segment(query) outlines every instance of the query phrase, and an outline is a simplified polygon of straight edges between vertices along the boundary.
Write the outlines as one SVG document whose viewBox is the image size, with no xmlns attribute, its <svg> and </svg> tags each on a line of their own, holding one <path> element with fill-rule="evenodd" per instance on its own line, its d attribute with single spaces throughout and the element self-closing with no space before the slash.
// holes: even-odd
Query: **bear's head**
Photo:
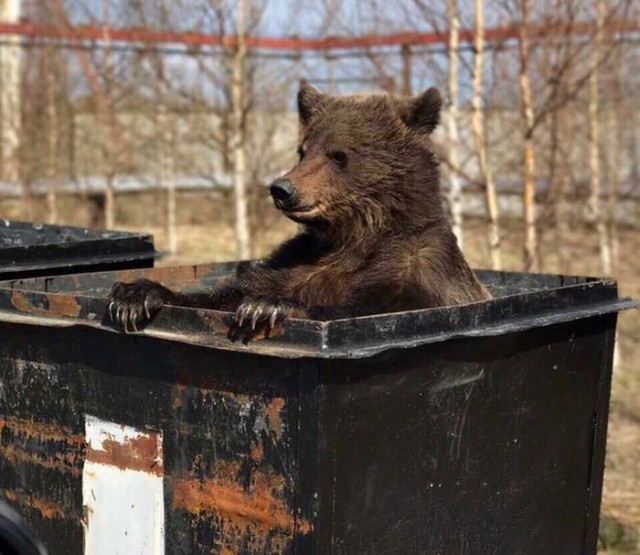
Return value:
<svg viewBox="0 0 640 555">
<path fill-rule="evenodd" d="M 286 174 L 271 184 L 270 191 L 276 205 L 287 217 L 308 227 L 348 239 L 364 235 L 370 236 L 399 226 L 404 230 L 423 225 L 442 211 L 438 187 L 438 164 L 427 139 L 439 122 L 442 99 L 437 89 L 431 88 L 417 97 L 395 98 L 385 95 L 335 97 L 324 94 L 304 82 L 298 94 L 300 137 L 298 149 L 299 162 Z"/>
</svg>

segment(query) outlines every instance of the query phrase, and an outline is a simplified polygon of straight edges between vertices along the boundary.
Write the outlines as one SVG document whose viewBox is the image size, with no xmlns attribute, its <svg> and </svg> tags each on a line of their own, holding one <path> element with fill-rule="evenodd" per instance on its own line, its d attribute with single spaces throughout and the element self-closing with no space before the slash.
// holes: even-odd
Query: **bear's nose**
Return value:
<svg viewBox="0 0 640 555">
<path fill-rule="evenodd" d="M 297 202 L 297 192 L 295 187 L 291 181 L 287 179 L 281 178 L 274 181 L 270 186 L 270 192 L 274 200 L 275 204 L 278 208 L 285 209 L 295 206 Z"/>
</svg>

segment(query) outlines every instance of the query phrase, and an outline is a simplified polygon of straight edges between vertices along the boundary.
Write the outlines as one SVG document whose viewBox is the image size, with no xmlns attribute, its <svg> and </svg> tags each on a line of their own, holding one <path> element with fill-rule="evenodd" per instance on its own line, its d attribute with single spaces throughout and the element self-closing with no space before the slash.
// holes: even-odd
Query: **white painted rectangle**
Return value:
<svg viewBox="0 0 640 555">
<path fill-rule="evenodd" d="M 143 431 L 127 426 L 85 415 L 87 453 L 83 473 L 83 500 L 85 512 L 85 555 L 164 555 L 164 509 L 162 439 L 161 433 Z"/>
</svg>

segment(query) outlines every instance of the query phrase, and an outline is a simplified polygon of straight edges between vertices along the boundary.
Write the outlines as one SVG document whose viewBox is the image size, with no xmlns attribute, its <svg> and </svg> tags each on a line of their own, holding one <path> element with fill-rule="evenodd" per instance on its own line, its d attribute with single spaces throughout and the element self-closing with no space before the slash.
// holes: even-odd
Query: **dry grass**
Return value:
<svg viewBox="0 0 640 555">
<path fill-rule="evenodd" d="M 640 357 L 640 318 L 637 310 L 620 315 L 617 356 L 614 374 L 603 502 L 601 534 L 602 554 L 640 554 L 640 373 L 637 368 Z M 160 265 L 197 264 L 235 259 L 235 245 L 232 226 L 232 211 L 229 199 L 223 194 L 205 196 L 184 196 L 179 202 L 179 252 L 160 261 Z M 255 257 L 263 256 L 283 240 L 295 233 L 296 227 L 276 213 L 269 204 L 256 195 L 251 206 Z M 559 269 L 557 258 L 552 254 L 545 256 L 544 271 L 590 275 L 599 275 L 597 240 L 593 231 L 578 229 L 563 240 L 570 254 L 568 267 Z M 150 194 L 150 198 L 122 197 L 118 206 L 119 228 L 153 233 L 160 251 L 167 245 L 165 235 L 159 224 L 141 227 L 128 223 L 135 221 L 161 222 L 163 218 L 162 199 Z M 622 294 L 640 298 L 640 258 L 637 254 L 640 244 L 640 233 L 627 229 L 620 232 L 620 266 L 616 274 Z M 467 223 L 465 249 L 468 259 L 474 267 L 488 267 L 483 225 L 476 220 Z M 514 224 L 506 230 L 503 248 L 506 270 L 521 270 L 521 233 L 518 225 Z M 88 217 L 76 198 L 64 199 L 63 214 L 68 214 L 63 223 L 70 225 L 86 225 Z M 0 200 L 0 217 L 20 219 L 20 207 L 16 202 Z M 552 237 L 547 237 L 543 243 L 543 253 L 555 253 Z M 38 204 L 34 211 L 34 219 L 43 219 L 43 206 Z"/>
</svg>

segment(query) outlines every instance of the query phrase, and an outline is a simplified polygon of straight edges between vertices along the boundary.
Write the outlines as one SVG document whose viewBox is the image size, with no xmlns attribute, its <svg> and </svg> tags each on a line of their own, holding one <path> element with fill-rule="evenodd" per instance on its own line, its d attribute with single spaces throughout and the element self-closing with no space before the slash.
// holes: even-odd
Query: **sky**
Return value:
<svg viewBox="0 0 640 555">
<path fill-rule="evenodd" d="M 258 35 L 283 37 L 290 36 L 313 37 L 368 34 L 372 32 L 389 33 L 406 30 L 430 32 L 434 28 L 427 23 L 424 16 L 411 13 L 408 7 L 413 5 L 413 0 L 371 0 L 367 1 L 339 0 L 261 0 L 264 8 L 259 27 L 253 33 Z M 296 80 L 303 77 L 333 92 L 353 92 L 370 89 L 375 86 L 366 80 L 368 74 L 372 76 L 376 73 L 372 64 L 358 60 L 305 55 L 305 62 Z M 103 19 L 105 1 L 108 3 L 111 25 L 119 27 L 140 25 L 127 17 L 127 7 L 131 4 L 131 0 L 64 0 L 71 21 L 75 24 L 100 23 Z M 205 32 L 209 29 L 215 33 L 215 21 L 206 15 L 206 6 L 212 0 L 172 0 L 166 4 L 174 11 L 170 17 L 172 29 Z M 417 56 L 414 65 L 414 87 L 417 91 L 433 84 L 430 71 Z M 379 61 L 400 84 L 401 74 L 399 48 L 395 48 L 393 56 L 382 56 Z M 193 75 L 197 70 L 193 61 L 184 56 L 167 56 L 167 64 L 179 69 L 184 76 Z M 142 0 L 152 19 L 159 3 L 152 0 Z M 235 2 L 226 0 L 230 12 L 235 18 Z M 247 5 L 260 4 L 258 0 L 247 0 Z M 233 32 L 233 20 L 226 32 Z M 38 3 L 43 0 L 24 0 Z M 353 76 L 359 76 L 357 81 L 352 80 Z"/>
<path fill-rule="evenodd" d="M 292 36 L 309 37 L 359 35 L 375 32 L 385 34 L 402 31 L 431 32 L 435 30 L 446 31 L 446 0 L 246 0 L 248 6 L 263 5 L 264 9 L 259 26 L 252 34 L 283 37 Z M 294 80 L 304 77 L 333 92 L 353 92 L 371 89 L 375 85 L 366 78 L 380 75 L 380 68 L 400 86 L 402 71 L 399 47 L 383 53 L 377 60 L 356 60 L 315 54 L 305 55 L 301 70 Z M 111 24 L 116 27 L 139 26 L 143 22 L 133 19 L 129 10 L 134 0 L 63 0 L 73 24 L 100 23 L 103 19 L 105 3 L 109 8 Z M 184 31 L 217 32 L 215 21 L 207 7 L 212 5 L 213 0 L 167 0 L 166 5 L 171 12 L 171 29 Z M 434 52 L 416 49 L 413 58 L 413 91 L 417 92 L 435 84 L 445 89 L 448 60 L 444 44 Z M 463 102 L 468 99 L 470 92 L 470 72 L 472 52 L 462 52 L 461 61 L 460 94 Z M 185 78 L 195 78 L 198 70 L 193 60 L 186 56 L 166 56 L 168 65 L 181 71 Z M 153 0 L 139 0 L 147 12 L 147 25 L 158 25 L 162 19 L 157 8 L 163 3 Z M 459 0 L 462 28 L 473 27 L 473 0 Z M 505 14 L 495 2 L 486 2 L 487 26 L 497 25 Z M 226 32 L 233 33 L 236 2 L 231 0 L 223 0 L 231 16 Z M 489 73 L 492 60 L 488 56 L 487 61 Z M 45 0 L 24 0 L 35 4 Z"/>
</svg>

